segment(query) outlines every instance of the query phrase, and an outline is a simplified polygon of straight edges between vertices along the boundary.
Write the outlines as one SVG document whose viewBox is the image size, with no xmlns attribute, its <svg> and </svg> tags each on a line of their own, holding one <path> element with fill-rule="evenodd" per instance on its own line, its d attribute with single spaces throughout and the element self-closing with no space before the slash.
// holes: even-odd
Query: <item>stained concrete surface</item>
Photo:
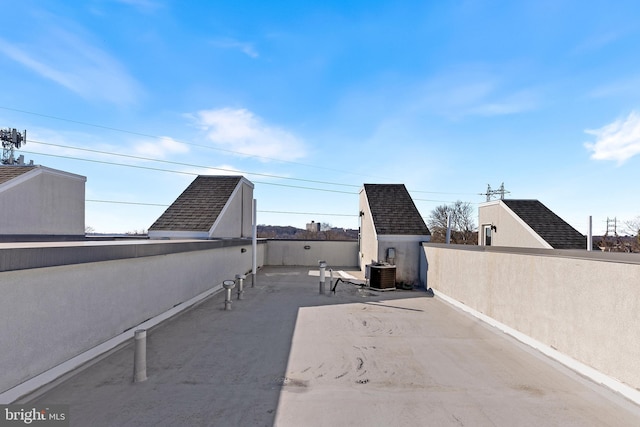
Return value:
<svg viewBox="0 0 640 427">
<path fill-rule="evenodd" d="M 147 382 L 133 384 L 133 345 L 114 353 L 32 401 L 40 403 L 71 405 L 71 425 L 76 426 L 374 426 L 603 426 L 640 426 L 640 407 L 578 375 L 476 319 L 421 291 L 363 292 L 353 285 L 339 284 L 336 295 L 318 295 L 318 276 L 309 275 L 309 269 L 265 267 L 258 274 L 256 288 L 245 286 L 245 300 L 233 302 L 233 311 L 223 311 L 223 293 L 217 294 L 195 308 L 147 333 Z"/>
</svg>

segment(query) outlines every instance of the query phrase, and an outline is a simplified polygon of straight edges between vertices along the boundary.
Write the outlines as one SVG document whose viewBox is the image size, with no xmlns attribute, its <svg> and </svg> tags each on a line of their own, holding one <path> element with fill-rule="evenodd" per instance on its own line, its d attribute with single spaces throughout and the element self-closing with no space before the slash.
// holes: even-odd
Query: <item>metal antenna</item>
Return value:
<svg viewBox="0 0 640 427">
<path fill-rule="evenodd" d="M 26 130 L 22 133 L 18 132 L 15 128 L 11 129 L 0 129 L 0 140 L 2 144 L 3 152 L 1 163 L 5 165 L 11 165 L 15 164 L 14 149 L 19 149 L 22 144 L 26 144 Z"/>
</svg>

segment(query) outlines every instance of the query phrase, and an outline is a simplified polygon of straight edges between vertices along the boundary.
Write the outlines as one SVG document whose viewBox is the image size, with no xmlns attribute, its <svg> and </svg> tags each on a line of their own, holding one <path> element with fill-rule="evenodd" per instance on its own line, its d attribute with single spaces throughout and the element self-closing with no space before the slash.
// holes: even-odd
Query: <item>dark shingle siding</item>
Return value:
<svg viewBox="0 0 640 427">
<path fill-rule="evenodd" d="M 364 188 L 372 215 L 377 235 L 431 235 L 425 223 L 415 205 L 411 197 L 403 184 L 364 184 Z"/>
<path fill-rule="evenodd" d="M 241 176 L 198 176 L 164 213 L 159 218 L 148 230 L 183 231 L 209 231 L 220 214 L 241 179 Z"/>
<path fill-rule="evenodd" d="M 0 166 L 0 184 L 7 182 L 15 178 L 36 168 L 36 166 Z"/>
<path fill-rule="evenodd" d="M 586 249 L 586 237 L 554 213 L 538 200 L 509 200 L 502 200 L 508 207 L 526 223 L 542 238 L 555 249 Z"/>
</svg>

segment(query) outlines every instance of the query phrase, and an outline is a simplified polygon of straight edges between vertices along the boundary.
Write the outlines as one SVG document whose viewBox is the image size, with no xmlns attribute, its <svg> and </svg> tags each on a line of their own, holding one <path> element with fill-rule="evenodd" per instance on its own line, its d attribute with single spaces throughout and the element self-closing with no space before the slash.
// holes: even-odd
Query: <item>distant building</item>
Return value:
<svg viewBox="0 0 640 427">
<path fill-rule="evenodd" d="M 421 244 L 430 240 L 430 232 L 407 190 L 403 184 L 364 184 L 359 196 L 360 218 L 360 267 L 363 272 L 367 264 L 382 262 L 386 262 L 396 266 L 396 282 L 415 284 L 422 282 L 424 278 L 421 272 L 421 263 L 424 256 Z"/>
<path fill-rule="evenodd" d="M 148 234 L 150 239 L 200 239 L 252 237 L 252 223 L 253 183 L 241 176 L 198 176 L 173 203 L 154 223 L 149 229 Z"/>
<path fill-rule="evenodd" d="M 315 223 L 312 219 L 312 222 L 306 224 L 306 230 L 310 232 L 319 232 L 321 228 L 321 224 L 319 223 Z"/>
<path fill-rule="evenodd" d="M 487 202 L 479 205 L 479 245 L 556 249 L 586 249 L 586 237 L 558 216 L 538 200 L 528 200 L 506 199 Z"/>
<path fill-rule="evenodd" d="M 76 240 L 85 238 L 85 189 L 86 177 L 41 166 L 32 166 L 0 165 L 0 240 L 9 241 L 32 240 Z"/>
</svg>

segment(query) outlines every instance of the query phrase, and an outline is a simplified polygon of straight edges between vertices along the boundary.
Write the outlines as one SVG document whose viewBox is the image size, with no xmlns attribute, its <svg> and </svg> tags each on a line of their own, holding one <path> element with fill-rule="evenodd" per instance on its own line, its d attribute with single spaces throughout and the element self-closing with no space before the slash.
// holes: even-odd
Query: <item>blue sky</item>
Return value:
<svg viewBox="0 0 640 427">
<path fill-rule="evenodd" d="M 495 189 L 503 182 L 511 198 L 538 199 L 584 234 L 589 214 L 593 216 L 595 234 L 605 232 L 607 216 L 627 221 L 639 215 L 640 137 L 640 3 L 634 1 L 393 1 L 303 2 L 124 0 L 44 1 L 2 2 L 0 127 L 27 129 L 28 141 L 21 151 L 29 161 L 86 176 L 86 224 L 101 233 L 147 229 L 166 208 L 184 189 L 199 174 L 242 173 L 255 184 L 259 224 L 303 226 L 312 220 L 357 229 L 358 192 L 363 183 L 405 183 L 424 218 L 437 205 L 463 200 L 478 206 L 489 183 Z"/>
</svg>

